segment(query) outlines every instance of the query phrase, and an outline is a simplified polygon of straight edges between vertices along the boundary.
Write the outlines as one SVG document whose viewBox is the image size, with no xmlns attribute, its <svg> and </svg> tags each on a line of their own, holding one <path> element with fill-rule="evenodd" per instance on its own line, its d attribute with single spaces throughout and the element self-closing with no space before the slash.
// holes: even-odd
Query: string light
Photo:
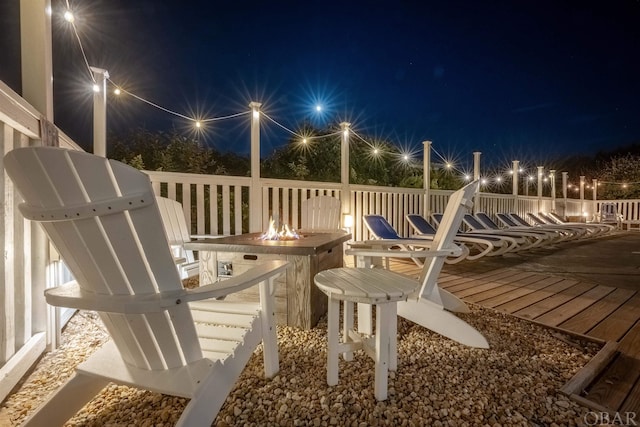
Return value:
<svg viewBox="0 0 640 427">
<path fill-rule="evenodd" d="M 197 119 L 164 107 L 158 104 L 133 93 L 115 84 L 110 78 L 106 78 L 110 83 L 115 86 L 114 95 L 120 95 L 124 93 L 136 99 L 162 111 L 193 122 L 196 128 L 201 129 L 204 123 L 213 121 L 229 119 L 245 115 L 251 113 L 251 111 L 247 111 L 220 117 Z M 67 9 L 64 13 L 65 20 L 71 24 L 74 33 L 85 62 L 86 67 L 94 84 L 92 89 L 98 93 L 100 89 L 96 81 L 90 66 L 75 23 L 75 18 L 68 0 L 66 0 Z M 324 135 L 308 136 L 304 136 L 297 133 L 276 121 L 262 111 L 263 116 L 275 124 L 291 134 L 301 139 L 305 145 L 312 139 L 322 138 L 336 135 L 341 132 L 347 138 L 350 133 L 348 128 L 340 131 Z M 376 156 L 382 151 L 356 133 L 352 131 L 355 136 L 371 147 Z M 252 111 L 254 118 L 259 118 L 261 112 L 254 108 Z M 452 169 L 453 165 L 440 156 L 445 163 L 447 169 Z M 324 109 L 321 104 L 316 104 L 315 107 L 316 112 L 320 112 Z M 410 156 L 406 154 L 402 157 L 406 161 L 410 161 Z M 440 154 L 434 149 L 437 155 Z"/>
<path fill-rule="evenodd" d="M 284 130 L 298 138 L 306 145 L 312 140 L 334 136 L 341 134 L 346 137 L 352 135 L 364 142 L 372 149 L 372 153 L 377 156 L 382 153 L 382 150 L 356 133 L 353 129 L 347 128 L 335 132 L 331 132 L 324 135 L 302 135 L 290 129 L 278 122 L 262 111 L 254 109 L 225 116 L 208 118 L 194 118 L 167 108 L 148 100 L 129 91 L 116 84 L 109 78 L 106 79 L 115 86 L 113 93 L 116 95 L 126 94 L 157 109 L 192 122 L 197 129 L 201 129 L 205 123 L 235 118 L 251 113 L 255 119 L 259 119 L 261 115 Z M 85 65 L 88 71 L 93 84 L 93 91 L 100 92 L 100 87 L 96 81 L 90 66 L 75 23 L 76 20 L 68 0 L 66 0 L 66 4 L 67 8 L 64 13 L 64 18 L 71 26 L 84 60 Z M 433 152 L 441 159 L 446 170 L 454 170 L 461 174 L 465 181 L 469 181 L 472 176 L 457 169 L 452 161 L 446 159 L 431 145 Z M 400 152 L 397 157 L 408 163 L 411 159 L 411 155 Z M 320 104 L 315 104 L 315 111 L 319 113 L 323 111 L 323 106 Z M 502 177 L 498 176 L 493 180 L 498 183 L 502 182 Z M 623 183 L 621 188 L 627 188 L 629 184 L 639 184 L 637 183 Z M 488 182 L 487 178 L 482 178 L 481 183 L 485 186 Z M 524 172 L 522 167 L 518 169 L 519 174 Z M 529 175 L 528 180 L 533 181 L 534 177 Z M 509 174 L 513 175 L 514 171 L 509 168 Z M 545 177 L 543 182 L 547 182 L 547 177 Z M 616 184 L 620 185 L 620 183 L 608 183 L 611 184 Z M 542 171 L 538 175 L 543 176 Z"/>
</svg>

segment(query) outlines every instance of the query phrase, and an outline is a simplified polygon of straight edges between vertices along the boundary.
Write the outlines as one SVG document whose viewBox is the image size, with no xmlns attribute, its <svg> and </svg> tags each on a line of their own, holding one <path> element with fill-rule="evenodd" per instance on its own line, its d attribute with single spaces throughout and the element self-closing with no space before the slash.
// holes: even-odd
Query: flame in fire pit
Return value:
<svg viewBox="0 0 640 427">
<path fill-rule="evenodd" d="M 300 239 L 301 236 L 293 229 L 286 224 L 285 224 L 278 229 L 275 225 L 275 221 L 270 217 L 269 227 L 267 231 L 262 234 L 259 238 L 262 240 L 293 240 Z"/>
</svg>

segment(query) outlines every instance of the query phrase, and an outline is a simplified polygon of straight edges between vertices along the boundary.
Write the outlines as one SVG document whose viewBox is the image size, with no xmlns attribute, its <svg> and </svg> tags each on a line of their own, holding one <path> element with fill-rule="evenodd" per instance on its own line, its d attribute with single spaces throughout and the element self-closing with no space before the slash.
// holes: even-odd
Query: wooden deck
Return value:
<svg viewBox="0 0 640 427">
<path fill-rule="evenodd" d="M 608 343 L 607 350 L 614 350 L 596 365 L 597 372 L 581 373 L 587 379 L 574 394 L 575 399 L 595 410 L 614 412 L 640 412 L 640 292 L 636 290 L 607 286 L 577 277 L 568 277 L 547 272 L 525 271 L 514 267 L 512 260 L 502 263 L 494 257 L 491 262 L 467 261 L 454 265 L 446 265 L 439 280 L 439 285 L 470 303 L 493 309 L 543 325 Z M 390 269 L 416 278 L 420 270 L 411 261 L 391 261 Z M 582 370 L 594 370 L 593 365 Z M 640 273 L 637 286 L 640 290 Z"/>
</svg>

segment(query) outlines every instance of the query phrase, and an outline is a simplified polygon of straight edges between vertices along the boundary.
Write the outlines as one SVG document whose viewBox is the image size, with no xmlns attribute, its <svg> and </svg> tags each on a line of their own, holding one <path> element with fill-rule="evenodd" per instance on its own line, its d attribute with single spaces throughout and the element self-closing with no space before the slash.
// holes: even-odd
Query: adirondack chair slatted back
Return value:
<svg viewBox="0 0 640 427">
<path fill-rule="evenodd" d="M 66 263 L 83 291 L 94 294 L 113 295 L 153 294 L 183 289 L 168 245 L 160 215 L 149 179 L 145 174 L 124 164 L 81 152 L 49 147 L 14 149 L 5 158 L 6 169 L 25 201 L 20 208 L 26 218 L 39 221 Z M 203 357 L 188 304 L 181 304 L 158 314 L 131 314 L 99 313 L 126 363 L 144 369 L 161 369 L 182 366 Z"/>
<path fill-rule="evenodd" d="M 164 229 L 167 234 L 167 238 L 170 245 L 181 245 L 190 240 L 190 233 L 187 226 L 182 209 L 182 205 L 177 201 L 163 197 L 156 196 L 156 201 L 165 225 Z"/>
<path fill-rule="evenodd" d="M 473 205 L 473 199 L 478 187 L 478 181 L 473 181 L 451 195 L 447 204 L 445 210 L 433 239 L 433 245 L 430 250 L 443 250 L 454 245 L 454 239 L 462 222 L 464 216 Z M 420 295 L 425 296 L 432 292 L 437 284 L 437 277 L 445 262 L 445 257 L 433 257 L 426 260 L 422 269 L 419 280 L 421 284 Z"/>
<path fill-rule="evenodd" d="M 317 196 L 301 201 L 301 230 L 335 231 L 340 229 L 341 202 L 338 198 L 327 196 Z"/>
<path fill-rule="evenodd" d="M 199 275 L 199 265 L 194 255 L 194 251 L 185 249 L 185 244 L 191 241 L 191 236 L 184 213 L 182 204 L 175 200 L 163 197 L 157 196 L 156 199 L 161 216 L 165 232 L 181 279 L 185 279 Z"/>
</svg>

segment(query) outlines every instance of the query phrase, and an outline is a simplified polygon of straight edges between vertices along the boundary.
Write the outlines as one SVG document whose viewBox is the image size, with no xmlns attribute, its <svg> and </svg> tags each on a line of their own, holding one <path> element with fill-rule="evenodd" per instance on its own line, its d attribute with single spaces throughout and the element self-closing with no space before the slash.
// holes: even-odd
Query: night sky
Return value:
<svg viewBox="0 0 640 427">
<path fill-rule="evenodd" d="M 245 1 L 70 0 L 90 65 L 108 69 L 112 80 L 141 97 L 186 115 L 223 116 L 247 110 L 250 100 L 262 102 L 265 113 L 292 130 L 306 119 L 321 127 L 347 120 L 359 134 L 388 138 L 401 146 L 419 147 L 426 138 L 442 153 L 471 159 L 471 151 L 482 151 L 486 160 L 547 159 L 568 154 L 591 154 L 640 141 L 640 2 L 636 0 L 584 1 L 357 1 Z M 77 43 L 66 22 L 59 18 L 64 2 L 53 0 L 55 123 L 85 148 L 91 149 L 91 95 L 88 75 Z M 109 134 L 140 127 L 153 130 L 174 128 L 187 134 L 192 128 L 184 121 L 125 96 L 109 100 Z M 0 5 L 0 79 L 20 92 L 17 10 L 17 0 Z M 222 151 L 249 151 L 247 116 L 207 126 L 204 140 Z M 263 119 L 263 156 L 286 141 L 288 133 Z M 318 102 L 324 107 L 320 115 L 313 110 Z"/>
</svg>

